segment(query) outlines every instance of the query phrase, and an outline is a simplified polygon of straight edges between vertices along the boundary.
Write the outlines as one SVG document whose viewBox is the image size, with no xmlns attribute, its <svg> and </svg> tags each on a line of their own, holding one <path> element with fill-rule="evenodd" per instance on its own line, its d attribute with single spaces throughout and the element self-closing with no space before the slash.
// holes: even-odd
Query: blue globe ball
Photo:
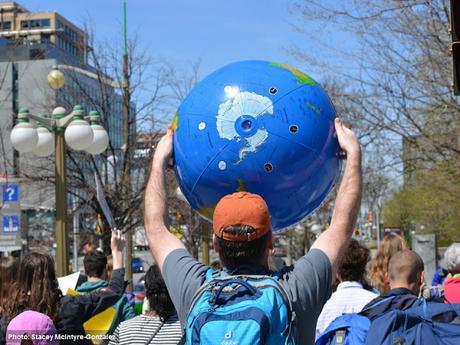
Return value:
<svg viewBox="0 0 460 345">
<path fill-rule="evenodd" d="M 309 76 L 292 67 L 274 62 L 258 61 L 244 61 L 228 65 L 211 74 L 194 87 L 180 106 L 173 122 L 176 174 L 181 190 L 192 207 L 211 221 L 214 208 L 222 196 L 238 191 L 247 191 L 261 195 L 269 206 L 273 228 L 275 232 L 297 223 L 319 207 L 334 186 L 340 174 L 341 163 L 338 156 L 339 148 L 334 126 L 335 109 L 323 88 Z"/>
</svg>

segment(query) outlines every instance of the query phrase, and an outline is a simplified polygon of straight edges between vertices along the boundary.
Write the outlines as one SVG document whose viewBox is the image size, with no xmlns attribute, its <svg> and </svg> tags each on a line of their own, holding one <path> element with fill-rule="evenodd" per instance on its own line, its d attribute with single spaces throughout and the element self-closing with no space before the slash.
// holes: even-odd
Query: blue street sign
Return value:
<svg viewBox="0 0 460 345">
<path fill-rule="evenodd" d="M 19 232 L 19 228 L 20 222 L 19 215 L 3 215 L 3 231 L 6 233 L 14 233 Z"/>
<path fill-rule="evenodd" d="M 3 184 L 2 187 L 2 198 L 3 202 L 18 202 L 19 200 L 19 185 L 17 184 Z"/>
</svg>

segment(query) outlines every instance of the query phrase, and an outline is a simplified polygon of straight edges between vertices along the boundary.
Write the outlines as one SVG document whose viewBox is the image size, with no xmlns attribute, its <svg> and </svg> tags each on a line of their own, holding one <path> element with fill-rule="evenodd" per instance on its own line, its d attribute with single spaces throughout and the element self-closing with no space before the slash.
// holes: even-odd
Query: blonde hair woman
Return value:
<svg viewBox="0 0 460 345">
<path fill-rule="evenodd" d="M 375 288 L 382 294 L 388 292 L 390 289 L 388 282 L 385 279 L 385 274 L 388 270 L 388 263 L 392 256 L 397 252 L 404 249 L 408 248 L 407 244 L 404 238 L 399 235 L 395 234 L 391 234 L 384 237 L 371 264 L 368 276 L 369 283 Z"/>
</svg>

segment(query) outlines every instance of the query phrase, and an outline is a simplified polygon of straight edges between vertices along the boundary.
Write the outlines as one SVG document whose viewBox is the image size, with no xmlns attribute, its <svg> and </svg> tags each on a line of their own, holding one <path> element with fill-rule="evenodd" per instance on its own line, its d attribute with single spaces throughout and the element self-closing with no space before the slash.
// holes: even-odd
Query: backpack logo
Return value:
<svg viewBox="0 0 460 345">
<path fill-rule="evenodd" d="M 231 340 L 232 336 L 232 331 L 228 331 L 224 336 L 225 340 L 224 339 L 221 343 L 221 345 L 239 345 L 239 343 L 240 342 Z"/>
</svg>

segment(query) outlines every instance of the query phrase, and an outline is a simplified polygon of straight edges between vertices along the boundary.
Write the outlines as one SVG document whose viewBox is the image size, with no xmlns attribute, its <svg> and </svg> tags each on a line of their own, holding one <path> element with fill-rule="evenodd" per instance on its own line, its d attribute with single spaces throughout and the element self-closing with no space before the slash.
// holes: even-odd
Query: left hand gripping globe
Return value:
<svg viewBox="0 0 460 345">
<path fill-rule="evenodd" d="M 222 196 L 238 191 L 247 191 L 261 195 L 269 206 L 273 228 L 275 232 L 297 223 L 319 207 L 334 186 L 340 174 L 339 147 L 334 128 L 335 109 L 328 96 L 318 83 L 302 72 L 289 66 L 272 62 L 258 61 L 244 61 L 227 65 L 210 75 L 194 87 L 181 105 L 173 121 L 176 173 L 181 190 L 192 207 L 205 217 L 211 219 L 215 206 Z"/>
</svg>

